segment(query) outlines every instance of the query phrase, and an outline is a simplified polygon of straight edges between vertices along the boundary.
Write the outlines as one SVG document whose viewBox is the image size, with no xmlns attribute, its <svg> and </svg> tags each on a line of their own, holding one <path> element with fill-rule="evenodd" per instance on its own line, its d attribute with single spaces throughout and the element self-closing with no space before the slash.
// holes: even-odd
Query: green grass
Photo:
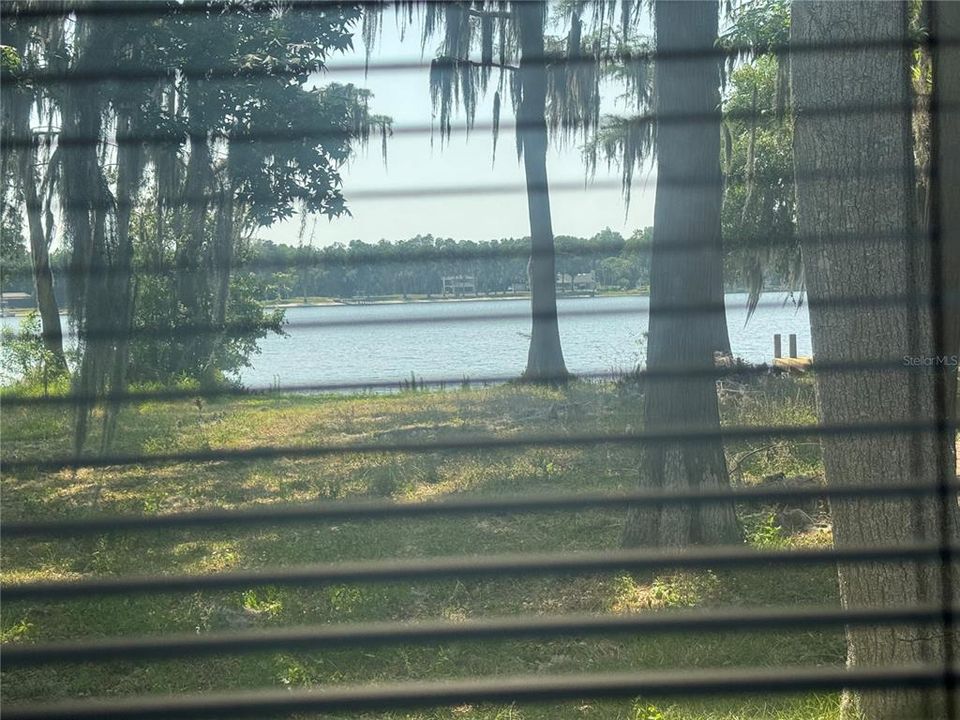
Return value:
<svg viewBox="0 0 960 720">
<path fill-rule="evenodd" d="M 626 574 L 340 586 L 300 589 L 253 587 L 234 592 L 157 595 L 50 603 L 3 603 L 2 641 L 24 643 L 109 636 L 247 629 L 374 620 L 466 619 L 515 614 L 668 612 L 673 608 L 837 603 L 834 575 L 828 568 L 759 567 L 745 570 L 649 577 Z M 395 455 L 357 454 L 290 460 L 168 465 L 3 475 L 3 519 L 74 517 L 104 513 L 163 513 L 216 507 L 241 508 L 262 504 L 388 497 L 400 501 L 471 495 L 622 490 L 634 487 L 639 449 L 603 444 L 594 446 Z M 841 666 L 845 654 L 841 631 L 724 633 L 468 643 L 250 655 L 145 663 L 115 662 L 4 671 L 3 701 L 275 687 L 291 687 L 502 675 L 816 664 Z M 125 410 L 117 452 L 145 453 L 325 443 L 404 442 L 483 436 L 507 437 L 539 432 L 620 432 L 638 425 L 639 395 L 628 385 L 574 383 L 564 391 L 508 386 L 487 389 L 348 397 L 276 396 L 213 402 L 145 403 Z M 539 551 L 584 551 L 617 547 L 623 512 L 609 510 L 413 520 L 108 534 L 74 540 L 7 540 L 0 551 L 3 583 L 147 573 L 199 573 L 348 560 Z M 391 718 L 709 720 L 808 720 L 838 718 L 837 695 L 774 698 L 749 697 L 677 702 L 647 698 L 618 702 L 583 702 L 528 706 L 468 707 L 383 715 Z M 812 421 L 812 391 L 808 382 L 768 377 L 722 399 L 725 424 Z M 69 416 L 50 409 L 11 409 L 1 416 L 5 460 L 58 456 L 69 452 Z M 752 484 L 776 473 L 822 475 L 816 448 L 793 444 L 769 448 L 740 443 L 729 448 L 730 465 L 749 452 L 733 479 Z M 789 536 L 776 526 L 776 508 L 742 507 L 745 530 L 758 548 L 829 543 L 828 530 Z"/>
</svg>

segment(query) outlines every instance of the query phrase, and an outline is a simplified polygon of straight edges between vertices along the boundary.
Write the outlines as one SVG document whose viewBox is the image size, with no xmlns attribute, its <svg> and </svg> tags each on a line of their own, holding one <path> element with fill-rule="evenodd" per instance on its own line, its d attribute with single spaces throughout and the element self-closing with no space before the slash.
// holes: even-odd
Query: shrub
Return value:
<svg viewBox="0 0 960 720">
<path fill-rule="evenodd" d="M 36 312 L 32 312 L 25 316 L 17 331 L 4 327 L 0 333 L 0 365 L 5 383 L 15 386 L 18 390 L 31 394 L 41 390 L 45 396 L 53 389 L 64 390 L 67 378 L 67 373 L 54 354 L 47 349 L 43 341 L 40 319 Z"/>
</svg>

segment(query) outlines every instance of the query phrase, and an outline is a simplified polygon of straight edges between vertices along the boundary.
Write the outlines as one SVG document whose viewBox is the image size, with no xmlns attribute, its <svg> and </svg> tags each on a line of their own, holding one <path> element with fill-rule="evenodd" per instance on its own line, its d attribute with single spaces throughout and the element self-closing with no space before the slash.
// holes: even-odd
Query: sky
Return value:
<svg viewBox="0 0 960 720">
<path fill-rule="evenodd" d="M 305 227 L 304 241 L 320 247 L 357 239 L 372 243 L 384 239 L 395 241 L 421 234 L 481 241 L 497 238 L 527 236 L 529 231 L 523 169 L 517 159 L 513 129 L 502 128 L 493 162 L 492 89 L 479 105 L 475 116 L 478 128 L 466 135 L 463 114 L 458 114 L 451 139 L 441 147 L 439 134 L 398 134 L 389 140 L 386 167 L 381 156 L 379 138 L 342 168 L 343 192 L 352 217 L 308 219 L 304 225 L 298 217 L 259 232 L 259 237 L 293 245 L 299 244 L 301 226 Z M 585 167 L 576 141 L 561 148 L 551 147 L 546 163 L 551 189 L 554 234 L 589 237 L 609 226 L 627 236 L 636 229 L 652 224 L 655 175 L 648 171 L 636 173 L 629 214 L 621 195 L 619 170 L 599 166 L 593 184 L 585 181 Z M 402 37 L 390 14 L 384 17 L 381 39 L 371 54 L 369 74 L 357 69 L 366 51 L 357 33 L 355 52 L 331 60 L 324 81 L 349 82 L 373 92 L 372 111 L 392 117 L 395 127 L 430 127 L 432 114 L 429 84 L 430 47 L 423 56 L 418 29 Z M 486 192 L 431 197 L 430 188 L 490 188 Z M 378 63 L 419 63 L 424 65 L 414 70 L 377 70 Z M 506 126 L 514 120 L 508 101 L 503 103 L 500 122 Z M 408 196 L 393 199 L 382 195 L 393 190 L 403 190 Z M 423 196 L 409 197 L 417 189 L 424 189 Z"/>
</svg>

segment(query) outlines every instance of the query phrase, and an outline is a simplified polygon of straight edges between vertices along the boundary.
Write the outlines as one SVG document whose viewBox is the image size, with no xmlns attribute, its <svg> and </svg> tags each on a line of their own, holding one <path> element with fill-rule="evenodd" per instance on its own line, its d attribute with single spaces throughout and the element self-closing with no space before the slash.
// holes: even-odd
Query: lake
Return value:
<svg viewBox="0 0 960 720">
<path fill-rule="evenodd" d="M 528 298 L 495 300 L 297 307 L 286 309 L 286 336 L 269 336 L 260 342 L 261 353 L 253 358 L 252 366 L 241 371 L 240 380 L 249 388 L 279 385 L 344 385 L 390 383 L 410 378 L 411 373 L 427 381 L 446 380 L 456 384 L 464 377 L 475 379 L 518 376 L 524 370 L 530 326 Z M 634 368 L 643 358 L 643 340 L 647 325 L 649 298 L 634 296 L 558 299 L 561 339 L 568 369 L 575 374 L 603 373 Z M 773 355 L 772 335 L 778 332 L 784 335 L 783 348 L 786 354 L 788 333 L 797 333 L 799 355 L 811 355 L 809 324 L 806 304 L 797 309 L 794 299 L 784 293 L 766 293 L 750 321 L 746 324 L 745 294 L 726 295 L 728 325 L 734 354 L 752 363 L 769 362 Z M 2 324 L 15 327 L 19 319 L 6 317 Z"/>
<path fill-rule="evenodd" d="M 530 327 L 528 298 L 481 301 L 460 301 L 287 308 L 287 337 L 271 336 L 260 342 L 261 353 L 240 377 L 247 386 L 396 382 L 413 374 L 426 380 L 517 376 L 524 370 Z M 561 339 L 568 369 L 575 374 L 599 373 L 633 368 L 642 360 L 649 305 L 647 296 L 591 297 L 558 299 Z M 733 353 L 751 362 L 769 362 L 772 357 L 772 335 L 797 333 L 799 354 L 811 354 L 808 316 L 805 304 L 798 310 L 786 294 L 769 293 L 746 326 L 745 294 L 727 295 L 727 314 Z"/>
</svg>

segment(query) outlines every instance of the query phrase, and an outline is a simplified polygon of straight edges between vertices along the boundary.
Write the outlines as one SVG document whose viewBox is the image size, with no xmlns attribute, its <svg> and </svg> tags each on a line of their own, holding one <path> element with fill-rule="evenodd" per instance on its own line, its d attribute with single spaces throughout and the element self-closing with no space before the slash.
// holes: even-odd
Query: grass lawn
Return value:
<svg viewBox="0 0 960 720">
<path fill-rule="evenodd" d="M 47 603 L 3 603 L 2 641 L 23 643 L 127 635 L 214 631 L 380 620 L 468 619 L 517 614 L 664 612 L 683 607 L 760 606 L 838 603 L 835 578 L 831 568 L 762 567 L 745 570 L 643 576 L 624 574 L 297 588 L 253 587 L 237 592 L 154 595 Z M 634 487 L 639 448 L 601 444 L 584 447 L 438 452 L 425 455 L 362 454 L 249 462 L 155 465 L 77 471 L 5 473 L 2 479 L 3 519 L 74 517 L 108 512 L 153 514 L 207 508 L 242 508 L 259 504 L 387 497 L 403 502 L 450 496 L 626 490 Z M 194 660 L 63 665 L 4 671 L 2 701 L 338 684 L 522 674 L 744 666 L 843 665 L 845 649 L 841 630 L 748 632 L 485 642 L 209 657 Z M 639 393 L 629 385 L 575 383 L 563 391 L 507 386 L 469 390 L 357 396 L 266 396 L 209 402 L 144 403 L 124 410 L 117 452 L 139 453 L 378 441 L 416 442 L 429 439 L 637 429 Z M 598 550 L 617 547 L 623 514 L 619 509 L 587 512 L 465 517 L 110 534 L 65 540 L 10 540 L 2 546 L 2 583 L 146 573 L 198 573 L 351 560 L 517 552 Z M 632 701 L 460 708 L 383 715 L 390 718 L 712 720 L 809 720 L 839 717 L 837 695 L 807 695 L 781 698 L 750 697 L 691 701 L 638 698 Z M 813 423 L 813 387 L 807 380 L 767 377 L 721 391 L 725 424 Z M 65 410 L 13 408 L 2 414 L 3 457 L 7 460 L 58 456 L 69 453 L 70 421 Z M 765 443 L 732 443 L 727 449 L 735 483 L 752 484 L 776 473 L 822 477 L 818 448 L 808 443 Z M 770 520 L 773 508 L 743 507 L 740 512 L 750 542 L 763 547 L 829 544 L 829 528 L 820 527 L 789 535 Z"/>
</svg>

